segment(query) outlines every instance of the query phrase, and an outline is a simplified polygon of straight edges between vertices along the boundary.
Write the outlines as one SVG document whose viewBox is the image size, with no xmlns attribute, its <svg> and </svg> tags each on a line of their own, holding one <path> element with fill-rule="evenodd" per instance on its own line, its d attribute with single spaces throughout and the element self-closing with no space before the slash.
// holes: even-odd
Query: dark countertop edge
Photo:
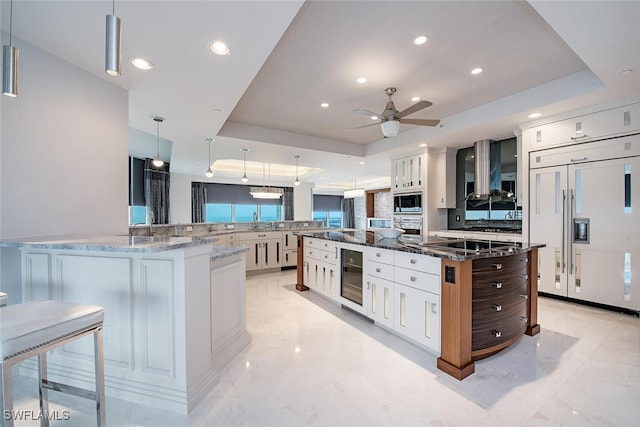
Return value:
<svg viewBox="0 0 640 427">
<path fill-rule="evenodd" d="M 476 254 L 462 255 L 449 252 L 447 250 L 438 248 L 431 248 L 425 245 L 423 250 L 403 244 L 403 242 L 396 239 L 381 239 L 374 242 L 350 241 L 343 238 L 332 238 L 326 235 L 326 232 L 316 233 L 308 233 L 302 233 L 304 236 L 343 243 L 352 244 L 396 251 L 427 255 L 457 261 L 462 261 L 471 259 L 492 258 L 515 255 L 529 252 L 530 250 L 546 246 L 543 244 L 527 244 L 519 243 L 523 246 L 518 248 L 516 243 L 512 243 L 512 247 L 517 248 L 512 251 L 501 251 L 483 252 Z M 448 238 L 434 238 L 440 241 L 450 241 L 461 240 L 456 238 L 446 239 Z M 333 232 L 340 235 L 343 232 Z M 434 246 L 439 242 L 434 241 Z M 504 242 L 495 241 L 503 244 Z M 405 243 L 411 244 L 410 241 Z"/>
</svg>

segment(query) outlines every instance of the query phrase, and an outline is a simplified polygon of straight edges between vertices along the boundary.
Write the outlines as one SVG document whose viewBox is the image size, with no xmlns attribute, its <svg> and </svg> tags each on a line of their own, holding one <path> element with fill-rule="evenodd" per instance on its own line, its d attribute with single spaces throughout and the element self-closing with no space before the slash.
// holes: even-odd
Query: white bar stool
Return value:
<svg viewBox="0 0 640 427">
<path fill-rule="evenodd" d="M 48 390 L 53 390 L 90 399 L 96 402 L 97 423 L 99 427 L 106 426 L 105 405 L 103 346 L 102 328 L 104 317 L 104 308 L 97 306 L 65 303 L 56 301 L 36 301 L 0 307 L 0 415 L 4 421 L 4 427 L 13 427 L 12 365 L 34 356 L 38 356 L 39 376 L 39 395 L 42 427 L 49 427 L 48 410 Z M 95 391 L 88 390 L 48 380 L 46 356 L 47 351 L 89 334 L 94 334 Z"/>
</svg>

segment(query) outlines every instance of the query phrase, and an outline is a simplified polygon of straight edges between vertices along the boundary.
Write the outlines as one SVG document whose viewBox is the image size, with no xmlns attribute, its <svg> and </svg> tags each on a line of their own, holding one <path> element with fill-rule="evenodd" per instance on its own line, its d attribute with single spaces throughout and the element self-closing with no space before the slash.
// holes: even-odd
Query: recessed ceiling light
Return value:
<svg viewBox="0 0 640 427">
<path fill-rule="evenodd" d="M 477 68 L 475 68 L 471 70 L 471 74 L 474 75 L 476 75 L 482 73 L 483 69 L 479 67 Z"/>
<path fill-rule="evenodd" d="M 359 77 L 356 81 L 357 83 L 362 84 L 367 82 L 367 79 L 364 77 Z"/>
<path fill-rule="evenodd" d="M 528 119 L 529 118 L 531 119 L 539 117 L 543 114 L 537 112 L 536 113 L 532 113 L 528 115 Z"/>
<path fill-rule="evenodd" d="M 426 143 L 423 143 L 419 144 L 419 147 L 427 147 L 427 144 Z"/>
<path fill-rule="evenodd" d="M 416 102 L 420 100 L 421 98 L 419 96 L 415 96 L 411 98 L 411 101 Z"/>
<path fill-rule="evenodd" d="M 360 161 L 359 163 L 360 165 L 364 165 L 366 163 L 364 161 Z"/>
<path fill-rule="evenodd" d="M 373 116 L 371 116 L 371 120 L 377 120 L 378 118 L 379 117 Z"/>
<path fill-rule="evenodd" d="M 215 113 L 220 113 L 221 111 L 221 109 L 217 108 L 216 108 L 212 111 Z"/>
<path fill-rule="evenodd" d="M 426 43 L 427 39 L 427 37 L 425 36 L 419 36 L 414 39 L 414 44 L 418 45 L 422 45 L 422 44 Z"/>
<path fill-rule="evenodd" d="M 154 68 L 154 64 L 151 62 L 143 58 L 131 58 L 130 60 L 131 64 L 135 66 L 137 68 L 143 70 L 149 70 Z"/>
<path fill-rule="evenodd" d="M 329 106 L 329 104 L 325 102 L 324 102 L 319 105 L 323 108 L 328 108 Z"/>
<path fill-rule="evenodd" d="M 230 53 L 230 49 L 227 44 L 221 41 L 214 41 L 209 44 L 209 49 L 214 53 L 220 55 L 229 55 Z"/>
</svg>

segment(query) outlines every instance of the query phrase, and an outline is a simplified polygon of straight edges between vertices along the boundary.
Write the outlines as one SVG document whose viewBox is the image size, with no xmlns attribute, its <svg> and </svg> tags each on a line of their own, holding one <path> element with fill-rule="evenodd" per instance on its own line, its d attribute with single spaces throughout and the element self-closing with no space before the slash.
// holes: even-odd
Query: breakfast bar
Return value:
<svg viewBox="0 0 640 427">
<path fill-rule="evenodd" d="M 328 231 L 319 233 L 305 233 L 302 240 L 304 263 L 299 264 L 298 289 L 310 288 L 335 302 L 373 319 L 376 324 L 401 336 L 438 356 L 437 365 L 439 369 L 460 380 L 474 373 L 476 361 L 494 354 L 519 340 L 523 334 L 536 335 L 541 330 L 537 320 L 537 251 L 542 245 L 469 239 L 452 239 L 436 237 L 426 237 L 420 241 L 382 238 L 374 232 L 356 231 Z M 342 281 L 346 269 L 353 269 L 353 263 L 362 267 L 362 273 L 358 299 L 352 298 L 354 281 L 350 279 L 348 295 Z M 362 262 L 358 262 L 353 252 L 362 252 Z M 349 249 L 348 262 L 344 259 L 345 249 Z"/>
<path fill-rule="evenodd" d="M 214 238 L 126 236 L 93 236 L 61 239 L 33 239 L 1 243 L 20 248 L 22 265 L 22 301 L 54 300 L 66 303 L 93 304 L 104 307 L 104 362 L 106 395 L 134 402 L 151 405 L 186 414 L 217 384 L 222 368 L 252 340 L 245 327 L 245 247 L 213 246 Z M 94 345 L 84 338 L 67 344 L 52 352 L 49 358 L 49 376 L 55 381 L 63 380 L 75 387 L 91 388 L 94 381 L 92 358 Z M 21 374 L 37 377 L 37 365 L 32 359 L 21 363 Z"/>
</svg>

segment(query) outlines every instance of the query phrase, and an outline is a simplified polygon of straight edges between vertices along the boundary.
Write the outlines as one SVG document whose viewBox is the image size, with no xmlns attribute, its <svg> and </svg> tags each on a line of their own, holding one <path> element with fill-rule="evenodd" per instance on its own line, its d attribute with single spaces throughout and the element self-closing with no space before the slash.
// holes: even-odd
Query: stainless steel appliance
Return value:
<svg viewBox="0 0 640 427">
<path fill-rule="evenodd" d="M 392 226 L 392 221 L 391 219 L 379 218 L 367 218 L 367 229 L 376 228 L 391 228 Z"/>
<path fill-rule="evenodd" d="M 422 216 L 403 216 L 395 215 L 394 218 L 394 227 L 401 229 L 405 231 L 403 238 L 406 238 L 418 240 L 422 240 Z"/>
<path fill-rule="evenodd" d="M 398 194 L 394 195 L 394 214 L 422 214 L 422 193 L 407 193 L 405 194 Z"/>
<path fill-rule="evenodd" d="M 361 307 L 363 303 L 363 288 L 362 284 L 363 278 L 363 252 L 342 248 L 341 251 L 341 296 L 346 299 L 355 303 Z"/>
</svg>

